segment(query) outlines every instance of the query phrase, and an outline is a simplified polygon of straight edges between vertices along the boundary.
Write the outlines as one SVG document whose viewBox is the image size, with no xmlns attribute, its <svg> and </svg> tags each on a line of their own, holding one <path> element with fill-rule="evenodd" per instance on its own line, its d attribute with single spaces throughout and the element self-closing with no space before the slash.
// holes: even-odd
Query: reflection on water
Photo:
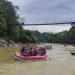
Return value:
<svg viewBox="0 0 75 75">
<path fill-rule="evenodd" d="M 40 60 L 42 59 L 36 60 L 37 59 L 31 60 L 18 61 L 14 59 L 14 53 L 17 49 L 18 51 L 18 48 L 12 48 L 14 47 L 8 48 L 6 48 L 0 49 L 0 75 L 75 75 L 75 57 L 73 56 L 71 56 L 70 51 L 69 53 L 68 48 L 64 47 L 63 45 L 53 44 L 53 48 L 52 50 L 48 50 L 47 52 L 48 56 L 46 59 Z"/>
</svg>

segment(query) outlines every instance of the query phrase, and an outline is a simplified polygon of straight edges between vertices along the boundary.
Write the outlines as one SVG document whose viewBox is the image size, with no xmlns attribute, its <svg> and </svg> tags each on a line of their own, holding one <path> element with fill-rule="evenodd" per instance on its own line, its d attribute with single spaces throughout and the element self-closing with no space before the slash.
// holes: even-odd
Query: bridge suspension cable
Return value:
<svg viewBox="0 0 75 75">
<path fill-rule="evenodd" d="M 60 23 L 43 23 L 31 24 L 27 24 L 23 23 L 22 26 L 34 26 L 37 25 L 35 26 L 40 25 L 60 25 L 67 24 L 71 24 L 71 26 L 75 26 L 75 22 L 64 22 Z"/>
</svg>

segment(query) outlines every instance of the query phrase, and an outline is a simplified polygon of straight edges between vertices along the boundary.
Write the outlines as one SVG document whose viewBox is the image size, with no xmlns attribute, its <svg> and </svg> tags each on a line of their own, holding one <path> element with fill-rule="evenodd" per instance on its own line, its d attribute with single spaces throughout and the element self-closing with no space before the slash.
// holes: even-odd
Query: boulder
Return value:
<svg viewBox="0 0 75 75">
<path fill-rule="evenodd" d="M 7 43 L 8 46 L 16 46 L 15 42 L 11 40 L 8 40 Z"/>
</svg>

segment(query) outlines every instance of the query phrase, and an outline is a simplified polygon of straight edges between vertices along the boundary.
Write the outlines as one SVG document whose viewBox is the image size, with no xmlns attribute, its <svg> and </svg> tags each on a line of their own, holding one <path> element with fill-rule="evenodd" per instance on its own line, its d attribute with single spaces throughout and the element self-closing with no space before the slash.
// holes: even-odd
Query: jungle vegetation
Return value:
<svg viewBox="0 0 75 75">
<path fill-rule="evenodd" d="M 10 39 L 16 42 L 31 43 L 39 43 L 43 42 L 52 43 L 65 43 L 74 44 L 75 42 L 75 27 L 72 27 L 69 31 L 65 31 L 57 33 L 53 34 L 55 33 L 46 33 L 48 32 L 41 33 L 38 31 L 36 31 L 24 30 L 22 26 L 23 23 L 19 22 L 19 15 L 17 15 L 17 11 L 19 10 L 18 6 L 15 6 L 10 2 L 6 0 L 0 0 L 0 38 L 9 39 Z"/>
</svg>

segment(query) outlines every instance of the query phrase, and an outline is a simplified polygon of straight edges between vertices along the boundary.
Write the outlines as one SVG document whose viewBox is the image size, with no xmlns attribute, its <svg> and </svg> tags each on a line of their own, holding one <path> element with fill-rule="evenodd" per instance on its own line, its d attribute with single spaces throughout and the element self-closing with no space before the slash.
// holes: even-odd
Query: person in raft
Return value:
<svg viewBox="0 0 75 75">
<path fill-rule="evenodd" d="M 42 49 L 40 46 L 39 51 L 40 56 L 41 55 L 45 55 L 46 53 L 46 51 L 44 47 Z"/>
<path fill-rule="evenodd" d="M 26 50 L 25 45 L 23 45 L 23 46 L 20 50 L 20 52 L 24 53 Z"/>
<path fill-rule="evenodd" d="M 41 48 L 36 48 L 34 51 L 34 55 L 45 55 L 46 53 L 46 52 L 45 48 L 43 48 L 39 47 Z"/>
<path fill-rule="evenodd" d="M 35 48 L 34 51 L 34 55 L 40 54 L 39 53 L 39 48 Z"/>
<path fill-rule="evenodd" d="M 25 45 L 23 45 L 23 46 L 20 50 L 21 53 L 25 56 L 29 56 L 28 48 L 27 50 Z"/>
<path fill-rule="evenodd" d="M 46 52 L 45 48 L 42 48 L 41 53 L 41 55 L 45 55 L 46 53 Z"/>
</svg>

